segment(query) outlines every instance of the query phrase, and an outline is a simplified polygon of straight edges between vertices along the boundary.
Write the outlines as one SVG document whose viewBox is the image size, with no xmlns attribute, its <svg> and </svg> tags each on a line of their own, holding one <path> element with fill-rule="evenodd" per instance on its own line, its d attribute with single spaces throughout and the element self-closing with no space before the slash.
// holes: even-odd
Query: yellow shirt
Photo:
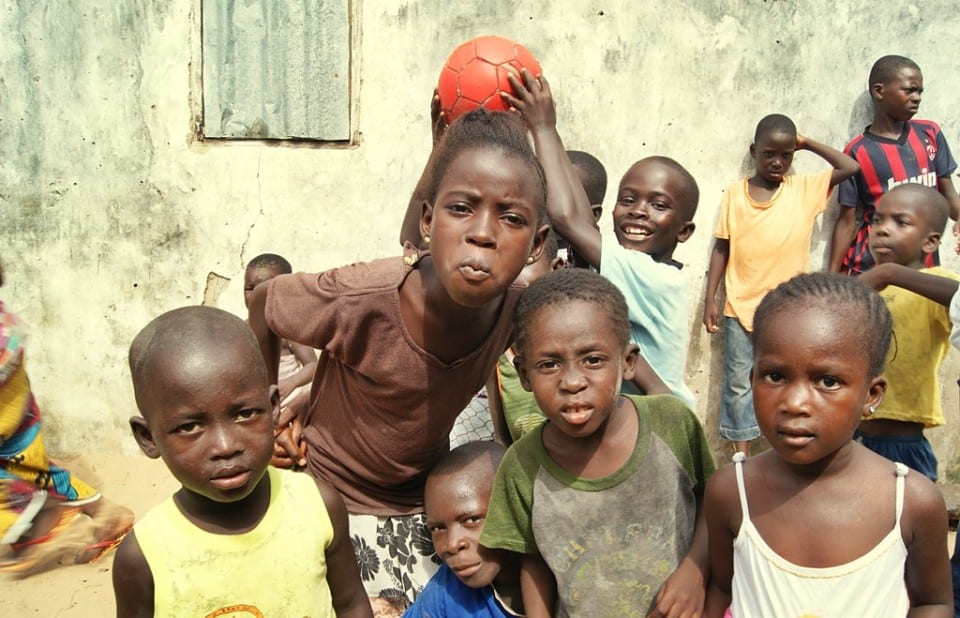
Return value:
<svg viewBox="0 0 960 618">
<path fill-rule="evenodd" d="M 812 230 L 816 217 L 825 210 L 830 193 L 830 180 L 833 170 L 829 169 L 819 173 L 786 176 L 772 198 L 766 202 L 758 202 L 750 196 L 746 178 L 727 187 L 721 203 L 720 215 L 715 232 L 716 238 L 729 239 L 730 249 L 725 275 L 726 302 L 723 312 L 725 316 L 737 318 L 745 329 L 752 332 L 754 312 L 766 293 L 793 276 L 808 271 Z"/>
<path fill-rule="evenodd" d="M 871 419 L 881 418 L 922 423 L 927 427 L 939 426 L 945 423 L 941 403 L 938 370 L 947 352 L 952 325 L 947 307 L 905 289 L 889 286 L 880 293 L 892 315 L 894 335 L 884 372 L 888 385 L 883 401 Z M 956 280 L 960 279 L 956 274 L 943 267 L 933 267 L 920 272 Z"/>
<path fill-rule="evenodd" d="M 272 487 L 268 511 L 256 528 L 244 534 L 230 535 L 208 533 L 196 527 L 183 516 L 171 497 L 150 511 L 135 527 L 136 538 L 151 570 L 154 582 L 155 617 L 185 618 L 334 617 L 332 598 L 326 579 L 325 551 L 333 539 L 333 528 L 316 484 L 308 475 L 272 468 L 267 469 Z"/>
</svg>

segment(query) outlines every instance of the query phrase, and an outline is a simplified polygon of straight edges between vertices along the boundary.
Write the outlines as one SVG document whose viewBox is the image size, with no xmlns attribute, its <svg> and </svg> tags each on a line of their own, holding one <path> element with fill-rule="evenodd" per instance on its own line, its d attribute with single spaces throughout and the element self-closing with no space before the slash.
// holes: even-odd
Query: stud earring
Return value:
<svg viewBox="0 0 960 618">
<path fill-rule="evenodd" d="M 534 263 L 535 262 L 535 258 L 532 256 L 528 256 L 528 257 L 526 260 L 526 264 L 529 265 Z"/>
<path fill-rule="evenodd" d="M 868 415 L 871 415 L 875 413 L 876 411 L 876 406 L 872 405 L 871 404 L 868 408 Z"/>
<path fill-rule="evenodd" d="M 430 238 L 429 234 L 425 234 L 423 237 L 423 241 L 424 245 L 429 245 L 430 243 Z"/>
</svg>

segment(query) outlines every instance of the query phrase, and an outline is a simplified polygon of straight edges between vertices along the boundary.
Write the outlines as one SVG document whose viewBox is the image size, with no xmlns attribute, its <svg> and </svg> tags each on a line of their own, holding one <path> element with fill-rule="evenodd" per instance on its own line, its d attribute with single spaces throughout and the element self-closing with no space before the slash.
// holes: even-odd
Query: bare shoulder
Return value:
<svg viewBox="0 0 960 618">
<path fill-rule="evenodd" d="M 704 498 L 705 502 L 705 511 L 708 518 L 725 521 L 732 524 L 735 520 L 739 521 L 739 494 L 737 486 L 735 464 L 728 463 L 717 470 L 709 479 L 706 486 Z"/>
<path fill-rule="evenodd" d="M 344 503 L 338 491 L 328 482 L 317 476 L 314 480 L 321 497 L 323 501 L 336 534 L 342 530 L 346 530 L 348 525 L 348 514 Z"/>
<path fill-rule="evenodd" d="M 115 553 L 112 572 L 112 578 L 118 617 L 128 617 L 153 616 L 154 604 L 154 582 L 150 568 L 136 538 L 135 531 L 131 531 L 121 542 Z"/>
<path fill-rule="evenodd" d="M 904 490 L 904 504 L 902 518 L 902 525 L 905 530 L 917 530 L 933 526 L 941 526 L 945 528 L 947 523 L 947 513 L 946 506 L 941 493 L 934 483 L 920 473 L 911 470 L 905 477 Z"/>
</svg>

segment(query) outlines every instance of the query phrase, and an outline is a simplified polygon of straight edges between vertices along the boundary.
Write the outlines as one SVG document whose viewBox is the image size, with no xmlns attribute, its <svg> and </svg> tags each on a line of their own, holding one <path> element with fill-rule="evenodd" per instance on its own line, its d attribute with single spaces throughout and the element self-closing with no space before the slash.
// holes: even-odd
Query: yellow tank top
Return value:
<svg viewBox="0 0 960 618">
<path fill-rule="evenodd" d="M 333 527 L 319 491 L 310 476 L 269 467 L 268 471 L 271 487 L 270 503 L 267 512 L 256 528 L 247 533 L 234 535 L 212 534 L 198 528 L 183 516 L 171 497 L 150 511 L 135 527 L 136 538 L 153 575 L 155 617 L 189 618 L 334 617 L 332 598 L 326 579 L 325 551 L 333 540 Z"/>
</svg>

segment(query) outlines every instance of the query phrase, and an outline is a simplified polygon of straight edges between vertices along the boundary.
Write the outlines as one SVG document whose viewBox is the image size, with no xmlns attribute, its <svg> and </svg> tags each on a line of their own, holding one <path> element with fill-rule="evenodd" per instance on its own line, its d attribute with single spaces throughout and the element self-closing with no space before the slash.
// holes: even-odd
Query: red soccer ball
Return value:
<svg viewBox="0 0 960 618">
<path fill-rule="evenodd" d="M 498 36 L 489 35 L 475 38 L 460 45 L 451 53 L 440 74 L 438 86 L 441 110 L 449 124 L 462 114 L 480 107 L 496 111 L 505 111 L 507 106 L 500 95 L 501 92 L 513 93 L 507 77 L 509 71 L 525 68 L 537 77 L 542 72 L 539 63 L 527 49 L 518 43 Z"/>
</svg>

